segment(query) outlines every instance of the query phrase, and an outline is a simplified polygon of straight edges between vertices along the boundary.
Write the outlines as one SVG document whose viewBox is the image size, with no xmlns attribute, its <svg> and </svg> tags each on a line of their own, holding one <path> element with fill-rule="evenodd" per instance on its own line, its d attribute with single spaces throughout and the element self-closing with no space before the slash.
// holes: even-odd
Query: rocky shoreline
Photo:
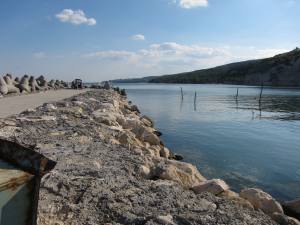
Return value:
<svg viewBox="0 0 300 225">
<path fill-rule="evenodd" d="M 300 224 L 297 219 L 285 215 L 281 205 L 268 194 L 258 189 L 253 188 L 242 190 L 240 194 L 231 191 L 226 183 L 220 179 L 208 180 L 202 176 L 195 166 L 184 162 L 176 161 L 177 157 L 168 149 L 164 145 L 159 137 L 159 132 L 155 130 L 153 121 L 146 116 L 141 116 L 137 106 L 128 103 L 127 99 L 116 91 L 110 90 L 93 90 L 65 100 L 46 104 L 35 109 L 28 109 L 19 115 L 0 120 L 0 137 L 4 137 L 35 148 L 38 151 L 51 159 L 57 161 L 57 166 L 52 172 L 44 177 L 41 186 L 38 225 L 66 225 L 127 224 L 273 224 Z"/>
</svg>

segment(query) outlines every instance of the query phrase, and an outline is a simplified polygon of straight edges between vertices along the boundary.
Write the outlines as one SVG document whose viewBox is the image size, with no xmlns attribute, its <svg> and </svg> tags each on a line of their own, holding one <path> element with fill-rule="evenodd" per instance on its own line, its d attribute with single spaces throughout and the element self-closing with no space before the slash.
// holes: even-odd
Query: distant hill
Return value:
<svg viewBox="0 0 300 225">
<path fill-rule="evenodd" d="M 214 68 L 200 70 L 172 75 L 165 75 L 151 79 L 149 82 L 154 83 L 204 83 L 208 84 L 212 83 L 221 84 L 230 84 L 253 85 L 260 85 L 262 84 L 272 86 L 300 86 L 300 48 L 294 50 L 286 53 L 280 54 L 270 58 L 234 63 L 216 67 Z"/>
<path fill-rule="evenodd" d="M 147 77 L 139 78 L 121 79 L 112 80 L 109 82 L 116 83 L 147 83 L 156 78 L 158 77 L 156 76 L 151 76 Z"/>
<path fill-rule="evenodd" d="M 140 83 L 144 82 L 155 83 L 186 83 L 209 84 L 229 84 L 252 85 L 260 85 L 262 84 L 272 86 L 295 86 L 300 87 L 300 48 L 294 50 L 286 53 L 280 54 L 270 58 L 233 63 L 213 68 L 193 71 L 170 75 L 146 77 L 142 78 L 129 79 L 113 80 L 114 83 Z"/>
</svg>

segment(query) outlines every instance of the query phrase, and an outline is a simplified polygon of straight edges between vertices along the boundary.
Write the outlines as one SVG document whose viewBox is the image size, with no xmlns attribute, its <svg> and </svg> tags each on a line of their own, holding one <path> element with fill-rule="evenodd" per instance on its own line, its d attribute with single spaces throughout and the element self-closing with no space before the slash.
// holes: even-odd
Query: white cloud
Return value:
<svg viewBox="0 0 300 225">
<path fill-rule="evenodd" d="M 208 5 L 208 0 L 178 0 L 179 2 L 179 6 L 183 8 L 188 9 L 199 7 L 207 7 Z"/>
<path fill-rule="evenodd" d="M 79 25 L 84 24 L 91 26 L 96 25 L 96 19 L 86 17 L 85 13 L 81 10 L 77 10 L 73 11 L 72 9 L 64 9 L 63 11 L 56 15 L 56 18 L 60 20 L 62 22 L 66 22 L 71 23 L 75 25 Z"/>
<path fill-rule="evenodd" d="M 115 60 L 113 61 L 122 60 L 126 60 L 130 58 L 135 56 L 136 55 L 134 52 L 126 51 L 119 51 L 111 50 L 109 51 L 102 51 L 94 52 L 82 55 L 84 56 L 82 57 L 89 58 L 96 58 L 108 60 Z"/>
<path fill-rule="evenodd" d="M 35 52 L 37 53 L 33 53 L 33 57 L 39 59 L 41 59 L 46 57 L 46 54 L 43 52 Z"/>
<path fill-rule="evenodd" d="M 141 41 L 145 40 L 145 36 L 142 34 L 138 34 L 131 36 L 131 38 L 132 40 Z"/>
<path fill-rule="evenodd" d="M 65 52 L 63 56 L 41 51 L 31 54 L 32 57 L 27 57 L 28 54 L 21 53 L 15 56 L 5 55 L 0 55 L 1 60 L 3 65 L 0 69 L 2 72 L 9 71 L 21 75 L 26 71 L 31 74 L 44 74 L 50 78 L 71 80 L 76 79 L 79 73 L 82 79 L 86 81 L 97 81 L 130 77 L 140 77 L 150 75 L 156 75 L 169 74 L 208 68 L 237 61 L 268 57 L 291 50 L 298 44 L 296 43 L 275 47 L 277 46 L 263 48 L 247 46 L 232 46 L 216 44 L 212 45 L 204 44 L 186 44 L 171 42 L 153 44 L 145 48 L 134 50 L 128 50 L 124 49 L 100 51 L 93 51 L 87 54 L 82 55 L 81 53 Z M 44 58 L 37 62 L 37 58 L 33 56 Z M 18 66 L 16 68 L 16 62 L 18 62 Z"/>
<path fill-rule="evenodd" d="M 166 42 L 164 43 L 151 45 L 147 48 L 134 51 L 99 51 L 82 55 L 85 58 L 94 58 L 102 60 L 108 60 L 116 62 L 119 61 L 130 63 L 136 66 L 140 66 L 149 68 L 150 67 L 160 66 L 164 67 L 172 66 L 189 68 L 209 66 L 214 65 L 218 63 L 223 63 L 224 59 L 229 57 L 230 53 L 229 54 L 226 48 L 217 48 L 205 47 L 197 45 L 184 45 L 173 42 Z"/>
<path fill-rule="evenodd" d="M 100 65 L 114 71 L 113 74 L 126 74 L 133 77 L 136 73 L 139 76 L 143 76 L 157 74 L 167 74 L 213 67 L 233 62 L 274 56 L 276 54 L 289 51 L 286 49 L 274 49 L 270 48 L 262 49 L 244 46 L 214 46 L 214 47 L 203 45 L 186 45 L 173 42 L 167 42 L 163 43 L 153 44 L 146 48 L 135 51 L 124 51 L 120 50 L 100 51 L 90 53 L 83 55 L 86 63 L 90 63 L 94 65 Z"/>
</svg>

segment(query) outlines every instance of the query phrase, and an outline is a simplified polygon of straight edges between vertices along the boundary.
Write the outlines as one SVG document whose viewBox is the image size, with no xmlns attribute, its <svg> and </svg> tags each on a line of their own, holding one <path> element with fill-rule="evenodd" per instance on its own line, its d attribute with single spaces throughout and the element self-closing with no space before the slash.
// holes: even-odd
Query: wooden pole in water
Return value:
<svg viewBox="0 0 300 225">
<path fill-rule="evenodd" d="M 183 90 L 181 86 L 181 98 L 183 101 Z"/>
<path fill-rule="evenodd" d="M 236 99 L 237 101 L 239 94 L 239 88 L 237 88 Z"/>
<path fill-rule="evenodd" d="M 194 109 L 196 112 L 196 102 L 197 96 L 197 92 L 195 90 L 194 101 Z"/>
<path fill-rule="evenodd" d="M 259 100 L 259 104 L 261 105 L 261 102 L 263 91 L 264 86 L 262 82 L 261 88 Z"/>
<path fill-rule="evenodd" d="M 261 103 L 263 92 L 264 86 L 262 82 L 261 89 L 259 99 L 259 105 L 260 117 L 261 119 L 262 114 L 262 110 Z"/>
</svg>

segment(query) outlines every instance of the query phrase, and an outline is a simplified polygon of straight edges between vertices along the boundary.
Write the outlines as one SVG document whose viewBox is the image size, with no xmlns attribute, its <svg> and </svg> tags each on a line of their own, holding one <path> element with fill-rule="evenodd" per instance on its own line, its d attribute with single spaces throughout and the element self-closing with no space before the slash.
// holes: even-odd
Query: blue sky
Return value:
<svg viewBox="0 0 300 225">
<path fill-rule="evenodd" d="M 0 73 L 10 73 L 20 76 L 26 73 L 38 76 L 42 74 L 52 78 L 72 79 L 79 76 L 88 81 L 99 81 L 108 79 L 157 75 L 187 71 L 215 66 L 235 61 L 272 56 L 279 53 L 291 50 L 300 45 L 300 0 L 125 0 L 1 0 L 0 15 Z"/>
</svg>

